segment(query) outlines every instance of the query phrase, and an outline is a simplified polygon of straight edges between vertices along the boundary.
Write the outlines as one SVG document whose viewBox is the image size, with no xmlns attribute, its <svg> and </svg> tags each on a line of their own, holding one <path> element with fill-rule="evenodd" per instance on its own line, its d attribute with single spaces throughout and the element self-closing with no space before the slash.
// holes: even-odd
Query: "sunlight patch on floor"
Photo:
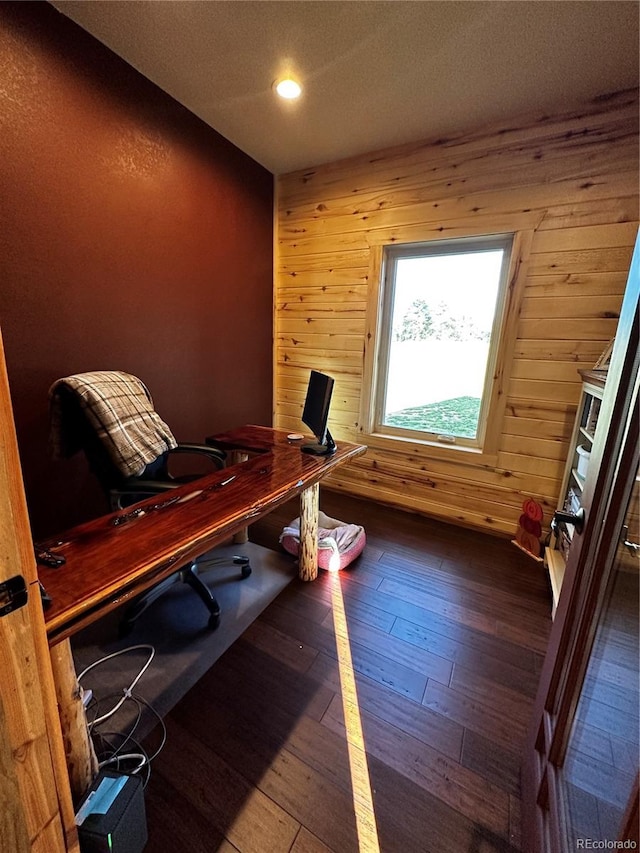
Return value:
<svg viewBox="0 0 640 853">
<path fill-rule="evenodd" d="M 329 572 L 334 628 L 338 656 L 339 672 L 350 769 L 359 848 L 360 853 L 379 853 L 379 845 L 371 787 L 355 681 L 346 616 L 339 571 Z"/>
</svg>

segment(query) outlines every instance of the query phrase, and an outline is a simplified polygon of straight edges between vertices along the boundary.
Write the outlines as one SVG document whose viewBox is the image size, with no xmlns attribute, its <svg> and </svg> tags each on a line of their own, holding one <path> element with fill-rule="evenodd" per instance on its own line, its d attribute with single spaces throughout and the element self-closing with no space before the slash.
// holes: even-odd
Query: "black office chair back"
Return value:
<svg viewBox="0 0 640 853">
<path fill-rule="evenodd" d="M 83 451 L 90 469 L 103 491 L 111 509 L 129 506 L 147 495 L 131 493 L 114 499 L 114 493 L 138 480 L 163 481 L 170 479 L 168 468 L 168 453 L 164 453 L 148 464 L 142 473 L 136 477 L 124 477 L 113 461 L 105 445 L 90 422 L 76 395 L 70 390 L 63 387 L 58 392 L 64 399 L 64 406 L 66 414 L 65 427 L 74 431 L 73 442 Z"/>
<path fill-rule="evenodd" d="M 184 451 L 206 457 L 218 467 L 222 467 L 224 463 L 220 452 L 210 447 L 191 444 L 183 445 L 163 453 L 146 465 L 143 471 L 135 476 L 124 476 L 110 456 L 109 450 L 91 422 L 77 396 L 70 388 L 60 385 L 56 391 L 62 397 L 65 419 L 65 435 L 70 447 L 83 451 L 92 472 L 103 489 L 112 510 L 124 509 L 151 495 L 159 494 L 178 485 L 198 478 L 201 474 L 189 474 L 174 478 L 168 472 L 168 459 L 171 452 Z M 170 577 L 136 599 L 128 609 L 120 624 L 121 633 L 126 634 L 138 618 L 159 595 L 179 577 L 195 591 L 209 612 L 209 627 L 215 629 L 220 619 L 220 608 L 214 596 L 198 576 L 196 562 L 192 561 L 178 570 L 174 576 Z M 231 562 L 241 567 L 240 578 L 247 578 L 251 573 L 249 558 L 244 555 L 207 561 L 209 565 L 219 562 Z M 145 392 L 150 401 L 149 393 L 145 386 Z"/>
</svg>

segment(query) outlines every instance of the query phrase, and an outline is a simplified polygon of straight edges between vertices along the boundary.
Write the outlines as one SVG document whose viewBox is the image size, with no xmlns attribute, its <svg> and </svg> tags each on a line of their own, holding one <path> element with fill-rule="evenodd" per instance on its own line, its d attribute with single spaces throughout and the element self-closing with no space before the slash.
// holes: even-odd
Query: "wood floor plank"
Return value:
<svg viewBox="0 0 640 853">
<path fill-rule="evenodd" d="M 285 593 L 278 597 L 278 604 L 285 607 L 302 616 L 320 624 L 332 624 L 332 600 L 331 591 L 323 581 L 324 575 L 312 585 L 301 582 L 290 584 Z M 348 618 L 353 618 L 388 632 L 395 621 L 395 616 L 387 610 L 371 604 L 356 594 L 346 598 L 345 591 L 353 589 L 353 578 L 357 577 L 354 571 L 348 578 L 341 573 L 341 581 L 345 612 Z M 365 589 L 372 588 L 365 584 Z"/>
<path fill-rule="evenodd" d="M 453 667 L 452 662 L 441 655 L 433 653 L 423 647 L 407 643 L 389 633 L 354 619 L 347 617 L 346 626 L 350 646 L 364 646 L 369 649 L 377 651 L 386 658 L 429 678 L 435 679 L 443 684 L 449 684 Z M 332 621 L 325 620 L 325 625 L 332 629 Z"/>
<path fill-rule="evenodd" d="M 401 579 L 420 590 L 440 595 L 446 598 L 456 598 L 460 603 L 465 602 L 474 609 L 485 609 L 491 613 L 505 609 L 519 611 L 532 608 L 538 612 L 547 614 L 549 602 L 538 595 L 525 598 L 524 591 L 521 586 L 526 588 L 525 584 L 517 584 L 518 593 L 510 591 L 504 581 L 504 572 L 486 572 L 476 569 L 459 572 L 448 571 L 425 564 L 416 564 L 412 574 L 408 577 L 407 568 L 412 565 L 408 560 L 401 560 L 394 556 L 384 555 L 378 562 L 381 571 L 390 574 L 389 569 L 394 569 L 394 577 Z M 499 587 L 495 584 L 499 575 L 501 582 Z"/>
<path fill-rule="evenodd" d="M 396 618 L 394 615 L 380 609 L 361 602 L 345 601 L 343 599 L 346 618 L 350 622 L 356 620 L 364 625 L 378 629 L 386 634 L 390 633 Z M 329 612 L 321 624 L 327 627 L 332 627 L 333 623 L 333 613 Z"/>
<path fill-rule="evenodd" d="M 310 646 L 303 645 L 290 636 L 258 619 L 247 630 L 244 635 L 245 641 L 275 657 L 288 667 L 303 673 L 309 669 L 318 653 L 318 650 Z"/>
<path fill-rule="evenodd" d="M 379 587 L 380 592 L 385 593 L 393 597 L 418 606 L 424 609 L 458 622 L 468 627 L 476 629 L 492 635 L 496 635 L 496 617 L 469 608 L 452 601 L 424 592 L 419 592 L 394 579 L 386 578 Z"/>
<path fill-rule="evenodd" d="M 516 750 L 523 748 L 526 731 L 526 725 L 519 721 L 509 719 L 507 715 L 477 700 L 430 680 L 427 685 L 423 701 L 425 706 L 454 720 L 464 726 L 491 739 L 512 744 Z"/>
<path fill-rule="evenodd" d="M 266 655 L 243 636 L 220 660 L 213 675 L 214 680 L 210 688 L 217 695 L 222 691 L 229 692 L 229 703 L 244 702 L 252 709 L 261 708 L 267 714 L 274 709 L 280 709 L 294 716 L 303 714 L 319 721 L 333 698 L 333 691 L 309 676 L 309 672 L 301 673 L 286 667 L 276 658 Z M 251 672 L 251 678 L 247 679 L 247 672 Z M 183 701 L 191 700 L 190 696 Z"/>
<path fill-rule="evenodd" d="M 369 757 L 369 769 L 373 791 L 378 833 L 381 851 L 392 853 L 461 853 L 466 850 L 481 853 L 515 853 L 515 848 L 504 838 L 491 832 L 476 821 L 471 821 L 429 792 L 417 786 L 410 780 L 374 756 Z"/>
<path fill-rule="evenodd" d="M 356 688 L 359 705 L 370 714 L 428 744 L 443 754 L 455 760 L 459 760 L 462 746 L 463 728 L 460 724 L 437 713 L 397 693 L 362 675 L 356 677 Z M 336 693 L 340 694 L 340 678 L 338 662 L 320 653 L 308 674 Z"/>
<path fill-rule="evenodd" d="M 329 847 L 328 847 L 304 827 L 301 827 L 290 853 L 333 853 Z"/>
<path fill-rule="evenodd" d="M 418 645 L 458 665 L 473 669 L 476 673 L 492 679 L 497 683 L 517 690 L 530 698 L 534 698 L 537 690 L 538 676 L 533 672 L 483 653 L 474 646 L 453 640 L 443 635 L 401 619 L 396 619 L 391 632 L 394 636 L 412 645 Z"/>
<path fill-rule="evenodd" d="M 450 761 L 441 753 L 394 727 L 383 725 L 382 720 L 361 710 L 360 715 L 367 753 L 376 757 L 451 807 L 495 833 L 504 837 L 508 836 L 509 808 L 508 794 L 484 778 L 454 761 Z M 345 731 L 343 710 L 340 698 L 336 697 L 329 707 L 323 719 L 323 724 L 344 736 Z"/>
<path fill-rule="evenodd" d="M 320 584 L 316 583 L 311 584 L 294 579 L 277 599 L 279 605 L 288 609 L 300 617 L 320 625 L 331 612 L 331 603 L 329 595 L 318 595 Z"/>
<path fill-rule="evenodd" d="M 415 625 L 463 644 L 478 652 L 537 674 L 540 666 L 539 656 L 530 650 L 516 643 L 512 643 L 481 631 L 461 624 L 457 621 L 405 601 L 379 593 L 374 594 L 386 600 L 386 606 L 397 616 L 394 625 L 398 627 L 399 631 L 391 630 L 394 634 L 399 635 L 401 622 Z M 348 588 L 345 592 L 345 601 L 352 594 Z M 413 639 L 419 642 L 417 633 Z"/>
<path fill-rule="evenodd" d="M 238 849 L 226 841 L 223 830 L 215 828 L 208 815 L 204 815 L 194 808 L 181 791 L 182 781 L 165 777 L 158 771 L 154 776 L 152 792 L 145 797 L 145 808 L 148 831 L 148 841 L 145 849 L 145 853 L 165 853 L 169 839 L 174 850 L 188 850 L 192 853 L 209 853 L 213 850 L 217 851 L 225 850 L 229 853 Z M 184 814 L 190 814 L 189 822 L 184 820 Z M 169 766 L 164 758 L 163 767 Z"/>
<path fill-rule="evenodd" d="M 525 729 L 530 719 L 530 699 L 521 692 L 499 683 L 495 679 L 486 677 L 475 670 L 456 663 L 450 683 L 452 689 L 482 703 L 486 706 L 492 708 L 512 722 L 520 722 Z"/>
<path fill-rule="evenodd" d="M 628 667 L 623 661 L 608 658 L 606 659 L 598 658 L 598 677 L 602 682 L 622 686 L 632 683 L 638 684 L 638 668 L 637 664 L 633 667 Z"/>
<path fill-rule="evenodd" d="M 383 578 L 379 573 L 369 570 L 368 565 L 370 560 L 375 566 L 375 561 L 373 556 L 374 551 L 367 546 L 367 562 L 362 558 L 350 567 L 348 571 L 343 572 L 343 577 L 351 582 L 374 589 L 377 589 Z"/>
<path fill-rule="evenodd" d="M 410 589 L 414 602 L 447 616 L 446 608 L 453 605 L 457 614 L 469 614 L 480 620 L 484 620 L 493 627 L 487 632 L 495 633 L 495 625 L 498 620 L 507 624 L 513 624 L 525 629 L 537 636 L 542 636 L 546 640 L 548 636 L 545 620 L 541 620 L 541 616 L 546 614 L 546 609 L 535 614 L 531 608 L 522 603 L 520 607 L 515 607 L 508 597 L 502 598 L 500 592 L 488 590 L 482 594 L 461 590 L 456 586 L 432 583 L 422 580 L 410 587 L 395 578 L 391 580 L 387 579 L 379 586 L 380 591 L 391 593 L 400 586 L 405 587 L 404 596 Z M 458 622 L 463 620 L 457 615 Z"/>
<path fill-rule="evenodd" d="M 520 848 L 519 762 L 550 627 L 549 591 L 544 573 L 506 541 L 323 490 L 322 507 L 330 516 L 364 524 L 369 542 L 363 556 L 339 577 L 375 814 L 373 819 L 382 853 L 516 853 Z M 155 761 L 145 796 L 150 825 L 149 853 L 165 853 L 166 845 L 193 853 L 360 853 L 355 807 L 334 622 L 331 578 L 323 571 L 315 583 L 292 582 L 168 715 L 168 743 Z M 607 714 L 606 695 L 593 688 L 595 708 L 583 728 L 602 733 L 599 743 L 579 759 L 583 776 L 604 749 L 611 767 L 629 771 L 634 759 L 628 742 L 596 728 Z M 280 529 L 299 513 L 296 500 L 251 527 L 251 537 L 260 544 L 277 548 Z M 623 686 L 628 673 L 618 659 L 601 661 L 616 692 L 610 704 L 627 707 Z"/>
<path fill-rule="evenodd" d="M 299 717 L 271 706 L 266 696 L 261 708 L 257 700 L 251 704 L 241 692 L 234 695 L 222 691 L 224 702 L 221 707 L 215 699 L 218 689 L 208 700 L 181 702 L 171 714 L 181 727 L 191 724 L 190 736 L 216 753 L 218 762 L 225 765 L 233 763 L 244 782 L 255 793 L 266 799 L 277 814 L 283 812 L 297 826 L 302 824 L 330 848 L 336 850 L 357 850 L 357 845 L 346 743 L 336 738 L 328 738 L 326 728 L 315 741 L 306 736 L 307 743 L 313 743 L 315 752 L 307 754 L 304 761 L 294 751 L 304 751 L 304 730 L 318 723 L 303 715 Z M 228 784 L 227 778 L 209 778 L 211 796 L 225 797 L 222 786 Z M 227 831 L 226 836 L 236 845 L 236 837 Z M 196 719 L 194 704 L 198 707 L 200 717 Z M 278 848 L 287 851 L 293 842 L 292 836 L 288 847 Z M 313 766 L 317 759 L 322 766 Z"/>
<path fill-rule="evenodd" d="M 195 711 L 205 690 L 213 690 L 220 701 L 229 694 L 229 702 L 235 702 L 238 698 L 254 707 L 264 707 L 266 714 L 271 707 L 281 708 L 294 715 L 304 714 L 314 719 L 320 720 L 333 697 L 333 690 L 297 671 L 292 670 L 283 665 L 281 661 L 258 650 L 243 636 L 218 661 L 211 676 L 212 682 L 210 688 L 208 679 L 204 678 L 200 683 L 204 690 L 196 692 L 192 691 L 182 700 L 183 704 L 191 707 Z"/>
<path fill-rule="evenodd" d="M 300 824 L 284 809 L 276 804 L 273 799 L 251 784 L 239 773 L 220 758 L 215 750 L 171 719 L 167 721 L 168 743 L 163 752 L 163 763 L 157 774 L 165 785 L 179 778 L 181 782 L 181 790 L 192 809 L 205 818 L 235 846 L 244 853 L 279 853 L 290 848 L 298 832 Z"/>
<path fill-rule="evenodd" d="M 396 662 L 374 650 L 359 644 L 351 643 L 351 653 L 354 670 L 365 675 L 418 702 L 422 699 L 428 676 Z M 331 657 L 336 658 L 337 654 L 333 632 L 326 628 L 310 624 L 287 612 L 276 603 L 271 605 L 265 612 L 262 618 L 275 627 L 289 626 L 289 631 L 301 642 L 310 644 Z M 437 663 L 437 671 L 440 671 L 441 664 Z"/>
<path fill-rule="evenodd" d="M 303 761 L 283 750 L 274 759 L 259 784 L 261 790 L 307 828 L 325 844 L 335 851 L 356 851 L 358 847 L 352 795 L 334 785 L 319 772 L 315 772 Z"/>
<path fill-rule="evenodd" d="M 520 850 L 522 844 L 521 825 L 521 802 L 519 798 L 513 795 L 510 795 L 510 842 Z"/>
<path fill-rule="evenodd" d="M 542 565 L 523 556 L 521 552 L 514 552 L 512 543 L 501 542 L 499 550 L 485 551 L 484 542 L 481 551 L 470 554 L 462 554 L 456 558 L 449 556 L 442 559 L 440 568 L 444 572 L 456 578 L 468 578 L 476 581 L 496 585 L 499 589 L 518 596 L 521 592 L 523 599 L 550 603 L 550 593 L 546 571 Z"/>
<path fill-rule="evenodd" d="M 316 622 L 311 621 L 279 603 L 278 598 L 261 614 L 261 620 L 275 628 L 291 635 L 304 644 L 311 646 L 319 651 L 334 657 L 336 656 L 336 647 L 335 638 L 332 631 Z"/>
<path fill-rule="evenodd" d="M 520 645 L 533 651 L 541 655 L 545 655 L 548 643 L 548 631 L 551 629 L 545 629 L 543 633 L 532 632 L 528 626 L 518 625 L 502 620 L 498 620 L 496 626 L 496 636 Z"/>
<path fill-rule="evenodd" d="M 499 743 L 469 729 L 465 729 L 462 750 L 461 763 L 466 767 L 489 779 L 500 788 L 515 796 L 520 797 L 520 778 L 521 756 L 504 748 L 504 742 Z"/>
</svg>

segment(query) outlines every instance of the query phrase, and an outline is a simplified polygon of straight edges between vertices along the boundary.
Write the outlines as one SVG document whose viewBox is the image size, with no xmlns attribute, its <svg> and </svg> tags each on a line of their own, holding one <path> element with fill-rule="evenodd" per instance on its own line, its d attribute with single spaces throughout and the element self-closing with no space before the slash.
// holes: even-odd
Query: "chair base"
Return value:
<svg viewBox="0 0 640 853">
<path fill-rule="evenodd" d="M 199 597 L 209 612 L 208 628 L 215 630 L 219 625 L 221 612 L 219 604 L 210 590 L 198 575 L 197 561 L 193 561 L 176 573 L 170 576 L 137 599 L 127 609 L 119 625 L 119 637 L 125 637 L 130 633 L 139 617 L 146 611 L 151 604 L 179 579 L 188 585 Z M 251 575 L 252 571 L 248 557 L 236 555 L 231 558 L 232 563 L 241 567 L 240 579 L 245 579 Z M 230 558 L 223 557 L 208 561 L 208 565 L 228 564 Z"/>
</svg>

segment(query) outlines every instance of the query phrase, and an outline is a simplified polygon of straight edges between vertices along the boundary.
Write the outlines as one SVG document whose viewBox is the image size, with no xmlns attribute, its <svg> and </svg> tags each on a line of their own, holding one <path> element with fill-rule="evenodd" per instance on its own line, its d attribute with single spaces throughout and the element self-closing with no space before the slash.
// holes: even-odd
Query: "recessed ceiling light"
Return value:
<svg viewBox="0 0 640 853">
<path fill-rule="evenodd" d="M 300 95 L 302 90 L 300 84 L 295 80 L 291 78 L 286 78 L 277 81 L 274 85 L 276 92 L 281 97 L 290 100 L 298 98 Z"/>
</svg>

